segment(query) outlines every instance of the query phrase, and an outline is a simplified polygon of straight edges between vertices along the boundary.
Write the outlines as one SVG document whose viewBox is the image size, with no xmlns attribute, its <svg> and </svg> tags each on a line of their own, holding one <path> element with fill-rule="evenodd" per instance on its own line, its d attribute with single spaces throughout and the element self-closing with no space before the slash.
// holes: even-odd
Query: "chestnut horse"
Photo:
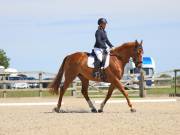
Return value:
<svg viewBox="0 0 180 135">
<path fill-rule="evenodd" d="M 111 83 L 106 96 L 105 100 L 101 103 L 100 108 L 98 112 L 103 112 L 103 109 L 107 101 L 111 96 L 113 91 L 116 88 L 120 90 L 125 97 L 132 113 L 136 111 L 133 107 L 128 97 L 128 93 L 125 90 L 120 80 L 122 78 L 124 71 L 125 64 L 128 63 L 130 58 L 133 58 L 133 61 L 138 69 L 142 67 L 142 55 L 143 53 L 142 40 L 140 44 L 137 40 L 135 42 L 131 42 L 125 43 L 122 45 L 110 51 L 110 63 L 108 67 L 104 70 L 104 72 L 106 76 L 106 80 L 101 80 L 101 78 L 94 78 L 92 75 L 93 69 L 88 67 L 87 64 L 88 56 L 86 52 L 79 52 L 69 55 L 65 57 L 57 75 L 53 82 L 49 85 L 50 91 L 52 93 L 58 94 L 59 92 L 59 86 L 60 88 L 60 93 L 58 102 L 57 107 L 53 109 L 56 112 L 60 112 L 60 109 L 63 96 L 66 90 L 72 81 L 78 76 L 82 83 L 82 91 L 81 89 L 82 94 L 86 100 L 90 107 L 92 112 L 97 112 L 96 108 L 95 108 L 88 95 L 88 92 L 89 80 L 100 82 L 104 81 L 105 82 Z M 65 80 L 62 86 L 60 85 L 62 80 L 63 74 L 65 75 Z"/>
</svg>

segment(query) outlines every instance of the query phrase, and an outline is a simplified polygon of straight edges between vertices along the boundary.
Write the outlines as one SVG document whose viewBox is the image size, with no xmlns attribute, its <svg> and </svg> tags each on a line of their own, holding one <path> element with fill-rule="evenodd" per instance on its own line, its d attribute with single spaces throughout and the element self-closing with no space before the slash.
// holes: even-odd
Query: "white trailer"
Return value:
<svg viewBox="0 0 180 135">
<path fill-rule="evenodd" d="M 148 86 L 152 86 L 154 82 L 153 80 L 155 72 L 155 62 L 153 58 L 151 57 L 143 57 L 142 69 L 143 69 L 145 73 L 145 77 L 148 78 L 150 78 L 150 80 L 146 80 L 146 85 Z M 126 80 L 134 79 L 136 81 L 140 80 L 139 79 L 139 72 L 136 68 L 134 63 L 133 62 L 131 58 L 129 62 L 125 67 L 124 74 L 123 78 Z M 134 84 L 129 84 L 133 87 L 136 88 L 138 88 L 138 85 Z"/>
</svg>

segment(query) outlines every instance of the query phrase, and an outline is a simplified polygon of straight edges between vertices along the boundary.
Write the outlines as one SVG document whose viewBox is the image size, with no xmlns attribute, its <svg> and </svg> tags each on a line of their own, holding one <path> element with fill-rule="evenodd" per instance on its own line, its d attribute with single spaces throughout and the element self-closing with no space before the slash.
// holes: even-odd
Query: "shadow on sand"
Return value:
<svg viewBox="0 0 180 135">
<path fill-rule="evenodd" d="M 91 111 L 85 110 L 80 109 L 82 110 L 71 110 L 65 109 L 67 110 L 60 110 L 59 113 L 93 113 Z M 53 109 L 52 111 L 46 112 L 43 113 L 56 113 Z"/>
</svg>

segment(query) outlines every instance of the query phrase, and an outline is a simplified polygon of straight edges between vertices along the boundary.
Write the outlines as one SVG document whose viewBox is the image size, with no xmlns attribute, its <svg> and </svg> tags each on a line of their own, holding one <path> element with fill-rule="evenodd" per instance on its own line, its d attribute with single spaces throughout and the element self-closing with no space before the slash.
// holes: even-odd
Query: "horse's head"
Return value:
<svg viewBox="0 0 180 135">
<path fill-rule="evenodd" d="M 143 45 L 142 47 L 143 42 L 141 40 L 140 44 L 137 40 L 134 42 L 129 42 L 125 43 L 118 47 L 115 47 L 117 48 L 111 50 L 111 54 L 112 56 L 116 56 L 120 61 L 121 59 L 124 63 L 128 63 L 131 56 L 133 58 L 133 62 L 135 63 L 136 68 L 141 68 L 142 66 L 142 61 L 143 49 Z"/>
<path fill-rule="evenodd" d="M 139 43 L 136 39 L 135 43 L 134 48 L 133 52 L 134 50 L 133 54 L 132 59 L 133 57 L 133 61 L 135 64 L 136 68 L 141 68 L 142 66 L 142 62 L 143 48 L 142 43 L 143 45 L 143 41 L 142 41 Z"/>
</svg>

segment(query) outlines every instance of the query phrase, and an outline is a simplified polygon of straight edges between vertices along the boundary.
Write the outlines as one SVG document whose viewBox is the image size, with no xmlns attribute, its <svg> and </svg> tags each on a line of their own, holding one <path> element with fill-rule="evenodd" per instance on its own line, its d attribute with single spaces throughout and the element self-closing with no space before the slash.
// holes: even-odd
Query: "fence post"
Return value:
<svg viewBox="0 0 180 135">
<path fill-rule="evenodd" d="M 39 97 L 40 97 L 44 96 L 42 94 L 42 90 L 40 88 L 39 93 Z"/>
<path fill-rule="evenodd" d="M 2 78 L 3 83 L 5 80 L 6 80 L 6 75 L 4 74 Z M 3 84 L 3 89 L 6 89 L 6 84 L 4 82 Z"/>
<path fill-rule="evenodd" d="M 177 80 L 176 82 L 177 76 L 177 72 L 178 71 L 174 70 L 175 76 L 175 81 L 174 79 L 175 83 L 175 87 L 174 85 L 175 89 L 175 97 L 177 94 L 176 86 L 177 84 Z"/>
<path fill-rule="evenodd" d="M 76 90 L 76 84 L 77 86 L 76 82 L 73 82 L 72 85 L 73 86 L 71 90 L 71 96 L 76 96 L 77 95 Z"/>
<path fill-rule="evenodd" d="M 42 72 L 40 72 L 39 75 L 39 87 L 41 91 L 42 88 Z"/>
<path fill-rule="evenodd" d="M 3 98 L 6 98 L 7 97 L 7 93 L 4 89 L 3 91 Z"/>
<path fill-rule="evenodd" d="M 139 92 L 139 96 L 143 98 L 144 97 L 146 97 L 145 82 L 144 76 L 144 72 L 141 68 L 140 70 L 140 74 L 139 87 L 140 91 Z"/>
</svg>

